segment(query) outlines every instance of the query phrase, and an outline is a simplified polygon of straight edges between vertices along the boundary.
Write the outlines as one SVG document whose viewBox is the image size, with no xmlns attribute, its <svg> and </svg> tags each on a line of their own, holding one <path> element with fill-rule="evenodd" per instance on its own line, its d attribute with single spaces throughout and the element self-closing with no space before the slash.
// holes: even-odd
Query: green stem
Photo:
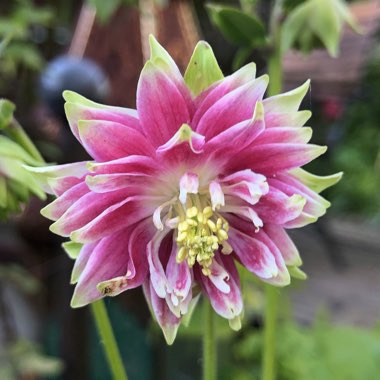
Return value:
<svg viewBox="0 0 380 380">
<path fill-rule="evenodd" d="M 127 380 L 127 375 L 124 368 L 119 350 L 118 349 L 114 334 L 111 325 L 104 302 L 102 299 L 91 304 L 91 308 L 96 324 L 103 346 L 106 358 L 114 380 Z"/>
<path fill-rule="evenodd" d="M 265 303 L 266 301 L 264 324 L 264 345 L 262 361 L 262 380 L 276 380 L 276 333 L 278 313 L 279 289 L 267 284 L 265 290 Z M 271 55 L 268 60 L 268 73 L 270 79 L 268 89 L 268 96 L 278 95 L 282 89 L 283 74 L 281 40 L 281 30 L 282 0 L 276 0 L 272 11 L 270 23 L 270 28 L 272 40 L 272 50 Z"/>
<path fill-rule="evenodd" d="M 266 305 L 265 309 L 264 332 L 264 343 L 262 375 L 262 380 L 274 380 L 276 377 L 276 367 L 275 363 L 276 353 L 276 332 L 277 324 L 278 306 L 279 290 L 271 285 L 266 285 L 265 292 L 266 297 L 265 299 Z"/>
<path fill-rule="evenodd" d="M 217 380 L 217 361 L 216 348 L 215 325 L 215 320 L 214 311 L 211 306 L 211 305 L 207 299 L 204 300 L 204 324 L 203 347 L 203 380 Z"/>
<path fill-rule="evenodd" d="M 5 131 L 8 135 L 10 137 L 16 142 L 22 146 L 34 159 L 42 163 L 45 162 L 43 158 L 34 144 L 22 127 L 14 117 L 13 119 L 9 124 Z"/>
</svg>

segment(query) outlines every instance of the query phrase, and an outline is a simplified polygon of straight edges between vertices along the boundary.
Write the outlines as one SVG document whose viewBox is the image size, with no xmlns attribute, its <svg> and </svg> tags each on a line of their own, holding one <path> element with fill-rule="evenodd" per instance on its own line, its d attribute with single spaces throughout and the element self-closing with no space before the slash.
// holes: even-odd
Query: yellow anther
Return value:
<svg viewBox="0 0 380 380">
<path fill-rule="evenodd" d="M 187 237 L 187 233 L 185 232 L 180 232 L 177 238 L 177 242 L 179 242 L 179 243 L 184 241 Z"/>
<path fill-rule="evenodd" d="M 194 266 L 195 262 L 195 258 L 194 256 L 190 256 L 187 258 L 187 262 L 189 266 L 190 267 Z"/>
<path fill-rule="evenodd" d="M 203 214 L 206 218 L 210 218 L 213 214 L 212 208 L 209 206 L 205 207 L 203 210 Z"/>
<path fill-rule="evenodd" d="M 187 218 L 186 221 L 187 224 L 191 226 L 196 226 L 199 224 L 193 219 Z"/>
<path fill-rule="evenodd" d="M 197 217 L 198 211 L 197 207 L 194 206 L 192 207 L 188 209 L 187 208 L 186 214 L 187 218 L 194 218 L 196 215 Z"/>
<path fill-rule="evenodd" d="M 176 262 L 179 263 L 183 262 L 186 258 L 187 256 L 187 252 L 185 247 L 182 247 L 178 250 L 176 258 Z"/>
<path fill-rule="evenodd" d="M 222 229 L 218 230 L 217 234 L 219 238 L 221 241 L 226 240 L 228 239 L 228 235 L 227 232 Z"/>
<path fill-rule="evenodd" d="M 217 230 L 215 223 L 211 220 L 209 220 L 208 219 L 207 224 L 211 230 L 212 232 L 216 232 Z"/>
<path fill-rule="evenodd" d="M 228 238 L 227 232 L 229 227 L 227 221 L 221 216 L 215 217 L 215 214 L 209 205 L 201 209 L 193 205 L 185 211 L 186 217 L 182 215 L 177 227 L 178 231 L 178 235 L 176 240 L 179 248 L 176 257 L 177 264 L 186 260 L 189 267 L 193 267 L 195 263 L 199 263 L 203 274 L 207 276 L 211 275 L 211 268 L 216 251 L 221 247 L 224 253 L 230 253 L 233 249 L 225 242 Z"/>
<path fill-rule="evenodd" d="M 188 225 L 186 221 L 182 222 L 181 221 L 178 225 L 178 231 L 181 232 L 186 231 L 188 229 Z"/>
<path fill-rule="evenodd" d="M 199 223 L 203 223 L 205 220 L 205 218 L 203 214 L 199 212 L 197 215 L 197 219 Z"/>
</svg>

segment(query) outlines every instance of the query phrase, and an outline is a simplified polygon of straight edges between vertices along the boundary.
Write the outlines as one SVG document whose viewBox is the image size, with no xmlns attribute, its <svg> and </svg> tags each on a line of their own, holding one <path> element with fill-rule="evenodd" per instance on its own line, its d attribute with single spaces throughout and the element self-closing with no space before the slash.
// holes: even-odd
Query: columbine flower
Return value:
<svg viewBox="0 0 380 380">
<path fill-rule="evenodd" d="M 310 116 L 310 111 L 297 111 L 300 103 L 308 89 L 308 82 L 293 91 L 263 100 L 268 81 L 267 75 L 255 79 L 255 64 L 250 64 L 224 79 L 208 44 L 201 42 L 197 45 L 184 78 L 167 52 L 151 37 L 151 57 L 142 71 L 137 90 L 137 110 L 98 105 L 72 92 L 64 92 L 66 113 L 73 133 L 95 161 L 33 169 L 46 190 L 58 198 L 42 210 L 43 215 L 55 221 L 51 227 L 52 232 L 72 239 L 64 245 L 68 253 L 76 260 L 71 280 L 76 286 L 72 301 L 73 308 L 83 306 L 106 295 L 114 296 L 126 290 L 142 285 L 147 299 L 169 343 L 173 342 L 182 317 L 192 309 L 200 290 L 208 298 L 217 313 L 228 320 L 233 328 L 239 328 L 243 306 L 236 261 L 265 282 L 280 286 L 290 284 L 289 270 L 296 274 L 301 262 L 298 251 L 286 233 L 286 229 L 300 227 L 312 222 L 325 213 L 329 203 L 316 193 L 338 181 L 339 175 L 319 178 L 299 168 L 324 152 L 326 148 L 308 144 L 311 134 L 311 128 L 301 128 Z"/>
</svg>

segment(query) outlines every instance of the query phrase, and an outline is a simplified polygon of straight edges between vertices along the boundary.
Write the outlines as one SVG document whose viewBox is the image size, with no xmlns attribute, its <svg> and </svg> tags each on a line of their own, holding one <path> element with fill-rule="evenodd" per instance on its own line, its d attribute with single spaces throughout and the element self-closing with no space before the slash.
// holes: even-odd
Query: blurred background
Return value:
<svg viewBox="0 0 380 380">
<path fill-rule="evenodd" d="M 281 291 L 279 338 L 277 347 L 279 380 L 366 380 L 379 378 L 380 368 L 380 31 L 380 5 L 377 0 L 348 2 L 350 9 L 360 28 L 360 34 L 345 26 L 342 31 L 338 58 L 332 58 L 325 49 L 291 49 L 283 56 L 284 89 L 292 89 L 311 77 L 312 86 L 301 107 L 314 112 L 309 124 L 314 128 L 313 142 L 329 145 L 328 153 L 307 168 L 318 174 L 345 173 L 342 182 L 324 194 L 332 203 L 329 214 L 314 225 L 291 233 L 303 257 L 307 281 L 294 281 L 290 287 Z M 225 75 L 249 60 L 257 62 L 258 74 L 266 72 L 267 51 L 263 42 L 257 41 L 246 50 L 244 26 L 234 29 L 222 22 L 218 8 L 208 6 L 204 0 L 104 0 L 8 0 L 0 2 L 0 96 L 11 100 L 17 105 L 16 116 L 48 162 L 63 163 L 86 159 L 86 154 L 71 133 L 64 117 L 62 91 L 66 89 L 74 90 L 93 100 L 120 106 L 135 107 L 135 94 L 139 73 L 148 55 L 148 35 L 153 32 L 184 71 L 197 40 L 205 39 L 211 44 Z M 27 379 L 106 379 L 110 377 L 93 321 L 87 308 L 72 310 L 69 305 L 73 289 L 69 284 L 72 261 L 62 252 L 60 239 L 48 231 L 49 222 L 38 213 L 45 203 L 35 197 L 19 213 L 0 225 L 0 380 Z M 182 327 L 174 346 L 167 347 L 157 327 L 153 324 L 141 290 L 136 289 L 106 301 L 130 380 L 199 379 L 201 372 L 201 356 L 202 316 L 196 312 L 189 327 Z M 253 279 L 245 283 L 246 306 L 244 328 L 238 333 L 231 332 L 226 321 L 218 320 L 220 379 L 259 379 L 264 299 L 261 285 Z M 218 2 L 249 11 L 254 5 L 263 28 L 267 25 L 273 2 L 247 0 Z M 292 9 L 304 1 L 287 0 L 285 9 Z"/>
</svg>

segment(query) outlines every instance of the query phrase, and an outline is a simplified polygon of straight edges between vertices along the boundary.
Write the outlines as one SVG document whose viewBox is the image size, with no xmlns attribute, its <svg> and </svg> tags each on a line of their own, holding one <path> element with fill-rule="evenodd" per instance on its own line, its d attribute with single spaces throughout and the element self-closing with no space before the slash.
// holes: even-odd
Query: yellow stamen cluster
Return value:
<svg viewBox="0 0 380 380">
<path fill-rule="evenodd" d="M 229 226 L 227 221 L 220 217 L 215 216 L 211 207 L 206 207 L 202 210 L 194 206 L 186 209 L 186 216 L 178 225 L 178 230 L 177 243 L 179 248 L 176 259 L 179 264 L 186 259 L 190 268 L 197 262 L 201 265 L 203 274 L 207 276 L 211 274 L 210 266 L 211 266 L 214 253 L 222 243 L 228 239 L 228 233 Z"/>
</svg>

